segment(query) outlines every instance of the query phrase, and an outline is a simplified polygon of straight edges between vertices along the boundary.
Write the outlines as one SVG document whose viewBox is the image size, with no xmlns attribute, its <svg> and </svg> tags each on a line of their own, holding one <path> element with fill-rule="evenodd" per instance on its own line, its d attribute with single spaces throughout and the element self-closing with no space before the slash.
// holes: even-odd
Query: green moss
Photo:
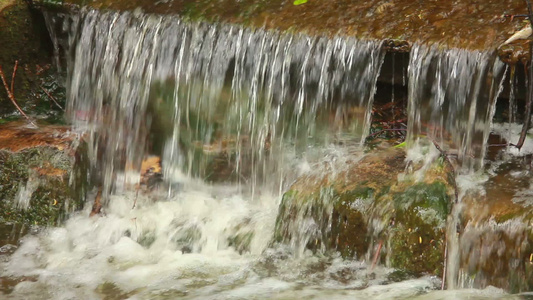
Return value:
<svg viewBox="0 0 533 300">
<path fill-rule="evenodd" d="M 233 248 L 240 253 L 249 252 L 250 250 L 250 245 L 254 235 L 253 232 L 246 232 L 242 233 L 239 233 L 232 237 L 228 238 L 228 245 Z"/>
<path fill-rule="evenodd" d="M 51 167 L 63 170 L 68 174 L 73 166 L 74 160 L 65 153 L 54 149 L 43 147 L 39 147 L 15 153 L 0 150 L 0 222 L 14 222 L 35 225 L 55 225 L 65 218 L 69 211 L 81 208 L 86 187 L 84 183 L 78 182 L 86 173 L 81 171 L 77 174 L 76 185 L 70 186 L 68 178 L 61 176 L 52 176 L 40 175 L 32 168 L 42 168 Z M 30 204 L 28 208 L 24 209 L 17 207 L 16 200 L 19 196 L 19 191 L 23 188 L 27 188 L 31 193 Z"/>
<path fill-rule="evenodd" d="M 403 192 L 395 195 L 394 198 L 396 209 L 403 210 L 409 209 L 421 213 L 422 210 L 430 210 L 435 212 L 438 219 L 445 221 L 451 207 L 451 203 L 448 194 L 448 190 L 445 183 L 438 181 L 431 184 L 419 183 L 409 187 Z"/>
<path fill-rule="evenodd" d="M 390 229 L 389 237 L 391 242 L 391 251 L 390 255 L 392 267 L 420 274 L 424 273 L 441 275 L 443 270 L 444 252 L 444 229 L 448 213 L 450 209 L 450 201 L 445 183 L 435 182 L 431 184 L 419 183 L 409 187 L 403 192 L 393 195 L 395 205 L 394 222 L 395 226 Z"/>
<path fill-rule="evenodd" d="M 115 283 L 109 282 L 104 282 L 97 287 L 95 291 L 102 296 L 102 299 L 107 300 L 117 300 L 128 299 L 134 295 L 138 293 L 138 289 L 134 290 L 130 292 L 126 292 L 119 288 Z"/>
<path fill-rule="evenodd" d="M 364 215 L 364 208 L 371 203 L 374 195 L 374 189 L 363 186 L 349 191 L 340 193 L 331 187 L 323 187 L 317 192 L 309 194 L 303 194 L 291 189 L 284 194 L 276 223 L 274 242 L 288 242 L 295 238 L 296 231 L 305 230 L 305 228 L 298 228 L 300 223 L 305 226 L 304 220 L 311 217 L 320 229 L 309 241 L 306 247 L 311 250 L 337 251 L 345 258 L 362 257 L 366 252 L 368 247 L 367 226 L 367 221 Z"/>
<path fill-rule="evenodd" d="M 413 273 L 408 271 L 402 270 L 396 270 L 387 275 L 387 280 L 393 282 L 398 282 L 405 281 L 411 279 L 416 278 L 416 274 Z"/>
</svg>

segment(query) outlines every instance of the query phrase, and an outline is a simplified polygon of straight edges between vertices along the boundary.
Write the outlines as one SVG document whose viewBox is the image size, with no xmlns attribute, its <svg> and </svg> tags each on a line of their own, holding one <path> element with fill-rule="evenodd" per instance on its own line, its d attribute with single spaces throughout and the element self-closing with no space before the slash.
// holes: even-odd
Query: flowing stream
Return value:
<svg viewBox="0 0 533 300">
<path fill-rule="evenodd" d="M 364 155 L 363 146 L 370 127 L 374 94 L 385 54 L 380 42 L 341 37 L 315 37 L 221 24 L 190 23 L 174 16 L 149 15 L 138 12 L 104 12 L 82 9 L 79 13 L 58 18 L 47 16 L 51 28 L 61 28 L 55 43 L 67 49 L 68 114 L 76 130 L 88 138 L 92 180 L 100 183 L 105 206 L 101 217 L 89 217 L 91 203 L 59 227 L 40 230 L 27 235 L 16 251 L 4 249 L 9 254 L 0 264 L 5 275 L 20 281 L 7 296 L 16 299 L 294 299 L 304 297 L 346 299 L 372 298 L 389 299 L 483 299 L 513 297 L 496 288 L 439 291 L 442 278 L 428 276 L 397 281 L 391 275 L 395 271 L 387 266 L 370 267 L 370 259 L 346 260 L 337 255 L 314 254 L 297 244 L 272 244 L 281 197 L 299 175 L 313 173 L 338 172 Z M 446 151 L 458 157 L 461 175 L 482 170 L 486 145 L 505 68 L 491 52 L 470 52 L 455 49 L 443 51 L 433 47 L 414 45 L 409 62 L 408 160 L 424 160 L 424 148 L 433 141 Z M 161 156 L 163 183 L 151 192 L 136 192 L 133 186 L 139 182 L 142 160 L 151 155 Z M 460 237 L 449 236 L 448 286 L 473 287 L 459 284 Z M 302 222 L 292 229 L 304 236 L 312 225 Z M 460 212 L 452 212 L 448 226 L 453 228 Z"/>
</svg>

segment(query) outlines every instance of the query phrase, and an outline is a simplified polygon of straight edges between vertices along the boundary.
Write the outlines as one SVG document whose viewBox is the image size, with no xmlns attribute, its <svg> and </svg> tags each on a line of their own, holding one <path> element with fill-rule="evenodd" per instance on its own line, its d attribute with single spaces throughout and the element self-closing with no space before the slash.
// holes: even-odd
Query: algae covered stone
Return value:
<svg viewBox="0 0 533 300">
<path fill-rule="evenodd" d="M 418 274 L 425 273 L 442 275 L 444 264 L 445 236 L 445 227 L 448 214 L 451 204 L 447 186 L 442 182 L 438 181 L 430 184 L 419 183 L 409 187 L 404 191 L 393 195 L 395 210 L 393 216 L 393 224 L 388 231 L 390 242 L 390 250 L 391 267 L 409 271 Z"/>
<path fill-rule="evenodd" d="M 282 199 L 276 225 L 274 242 L 291 245 L 298 253 L 307 249 L 317 252 L 337 251 L 345 258 L 368 259 L 379 258 L 378 262 L 414 275 L 427 274 L 441 275 L 443 270 L 445 242 L 445 227 L 454 197 L 453 170 L 440 159 L 430 164 L 421 180 L 406 171 L 405 154 L 403 149 L 391 148 L 367 154 L 339 175 L 305 176 L 296 181 Z M 423 167 L 415 165 L 412 174 Z"/>
<path fill-rule="evenodd" d="M 71 133 L 65 127 L 51 126 L 35 129 L 26 127 L 19 124 L 7 124 L 0 127 L 0 223 L 11 222 L 39 225 L 51 225 L 56 224 L 74 210 L 80 209 L 84 201 L 87 181 L 87 164 L 84 149 L 77 136 Z"/>
</svg>

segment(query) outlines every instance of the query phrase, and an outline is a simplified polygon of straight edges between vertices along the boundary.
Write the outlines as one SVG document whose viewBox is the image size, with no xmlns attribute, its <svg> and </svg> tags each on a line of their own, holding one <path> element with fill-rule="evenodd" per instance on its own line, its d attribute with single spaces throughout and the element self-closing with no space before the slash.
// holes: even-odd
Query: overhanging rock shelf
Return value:
<svg viewBox="0 0 533 300">
<path fill-rule="evenodd" d="M 386 1 L 380 0 L 360 1 L 323 1 L 311 0 L 302 5 L 294 5 L 293 1 L 281 0 L 266 1 L 262 0 L 225 0 L 219 1 L 207 0 L 187 1 L 183 0 L 163 1 L 119 1 L 97 0 L 93 1 L 79 0 L 51 1 L 33 0 L 34 5 L 52 9 L 75 10 L 82 6 L 87 6 L 102 10 L 141 10 L 147 13 L 179 15 L 187 19 L 211 22 L 240 24 L 252 27 L 294 32 L 301 32 L 313 35 L 331 35 L 351 36 L 361 39 L 383 40 L 386 50 L 397 52 L 408 52 L 414 43 L 438 44 L 447 48 L 461 48 L 471 50 L 483 50 L 498 49 L 500 58 L 506 63 L 516 63 L 528 60 L 527 41 L 517 42 L 497 49 L 507 38 L 524 26 L 522 20 L 505 17 L 528 13 L 523 0 L 499 1 L 495 0 L 483 1 L 478 0 L 460 1 L 423 1 L 398 0 Z"/>
</svg>

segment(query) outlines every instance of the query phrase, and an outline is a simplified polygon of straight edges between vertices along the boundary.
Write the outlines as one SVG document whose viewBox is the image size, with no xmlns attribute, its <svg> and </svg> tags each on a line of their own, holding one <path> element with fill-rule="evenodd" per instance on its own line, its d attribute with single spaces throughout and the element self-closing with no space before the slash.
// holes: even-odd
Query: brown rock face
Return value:
<svg viewBox="0 0 533 300">
<path fill-rule="evenodd" d="M 434 43 L 450 48 L 463 48 L 473 50 L 495 49 L 523 26 L 521 19 L 511 16 L 528 13 L 525 2 L 520 0 L 503 1 L 495 0 L 477 0 L 457 1 L 451 0 L 429 1 L 395 0 L 361 0 L 349 1 L 341 0 L 319 1 L 310 1 L 301 5 L 294 5 L 293 1 L 281 0 L 224 0 L 220 1 L 206 0 L 145 1 L 141 0 L 120 1 L 98 0 L 89 2 L 78 0 L 66 0 L 62 6 L 71 7 L 86 5 L 99 9 L 132 10 L 139 8 L 148 13 L 169 14 L 177 14 L 189 19 L 213 22 L 226 22 L 277 30 L 303 32 L 313 35 L 347 35 L 365 39 L 384 40 L 387 50 L 406 52 L 413 43 Z M 58 5 L 56 1 L 33 1 L 39 3 Z M 504 60 L 514 55 L 501 53 Z"/>
</svg>

